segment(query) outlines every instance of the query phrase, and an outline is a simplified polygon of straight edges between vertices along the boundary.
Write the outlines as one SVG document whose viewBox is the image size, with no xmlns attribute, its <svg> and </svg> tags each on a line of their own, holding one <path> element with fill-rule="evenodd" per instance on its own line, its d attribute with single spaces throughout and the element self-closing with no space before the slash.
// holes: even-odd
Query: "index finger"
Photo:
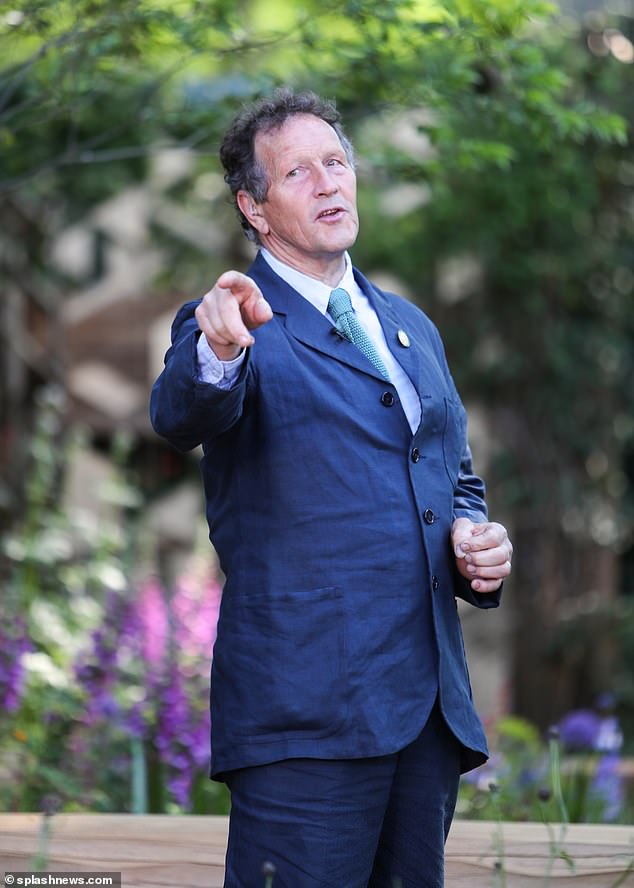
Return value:
<svg viewBox="0 0 634 888">
<path fill-rule="evenodd" d="M 216 310 L 220 328 L 229 341 L 237 344 L 243 348 L 251 346 L 254 341 L 245 324 L 241 315 L 239 302 L 235 299 L 227 298 L 219 301 Z"/>
<path fill-rule="evenodd" d="M 240 272 L 231 270 L 221 274 L 215 285 L 221 289 L 228 290 L 241 302 L 255 294 L 261 296 L 260 289 L 253 279 Z"/>
</svg>

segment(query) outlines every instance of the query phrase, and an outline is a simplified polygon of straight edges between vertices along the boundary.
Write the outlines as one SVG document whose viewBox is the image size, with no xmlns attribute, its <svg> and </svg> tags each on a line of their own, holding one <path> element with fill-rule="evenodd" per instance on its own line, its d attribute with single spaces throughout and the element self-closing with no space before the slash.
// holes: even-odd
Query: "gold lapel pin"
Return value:
<svg viewBox="0 0 634 888">
<path fill-rule="evenodd" d="M 410 348 L 410 340 L 407 334 L 403 329 L 399 329 L 397 333 L 397 337 L 400 345 L 406 348 Z"/>
</svg>

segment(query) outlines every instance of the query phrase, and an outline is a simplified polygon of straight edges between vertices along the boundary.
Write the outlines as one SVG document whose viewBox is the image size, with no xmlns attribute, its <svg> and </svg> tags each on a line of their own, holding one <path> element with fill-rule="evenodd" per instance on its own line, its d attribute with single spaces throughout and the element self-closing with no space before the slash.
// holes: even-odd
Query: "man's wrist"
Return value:
<svg viewBox="0 0 634 888">
<path fill-rule="evenodd" d="M 208 337 L 205 337 L 210 348 L 219 360 L 223 362 L 229 362 L 234 360 L 239 357 L 243 350 L 239 345 L 234 344 L 223 345 L 211 342 Z"/>
<path fill-rule="evenodd" d="M 214 352 L 205 336 L 201 335 L 198 339 L 197 348 L 198 378 L 200 382 L 211 384 L 224 388 L 229 388 L 236 380 L 240 372 L 242 364 L 245 358 L 245 351 L 240 349 L 238 353 L 232 360 L 223 360 Z"/>
</svg>

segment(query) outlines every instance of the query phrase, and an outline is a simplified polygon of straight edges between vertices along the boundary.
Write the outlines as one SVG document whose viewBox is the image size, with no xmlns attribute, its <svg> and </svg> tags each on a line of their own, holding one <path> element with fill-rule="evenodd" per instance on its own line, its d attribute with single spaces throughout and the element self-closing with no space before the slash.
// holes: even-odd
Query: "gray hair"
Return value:
<svg viewBox="0 0 634 888">
<path fill-rule="evenodd" d="M 263 98 L 246 107 L 235 119 L 225 135 L 220 150 L 220 158 L 225 171 L 224 178 L 230 188 L 243 230 L 249 240 L 259 244 L 258 234 L 238 207 L 236 197 L 239 191 L 243 190 L 249 193 L 258 204 L 266 201 L 269 185 L 266 172 L 255 156 L 255 140 L 258 133 L 270 132 L 281 128 L 289 118 L 295 115 L 308 114 L 322 119 L 333 128 L 352 167 L 354 167 L 354 153 L 353 148 L 340 123 L 340 115 L 334 104 L 309 91 L 296 93 L 286 88 L 280 88 L 269 98 Z"/>
</svg>

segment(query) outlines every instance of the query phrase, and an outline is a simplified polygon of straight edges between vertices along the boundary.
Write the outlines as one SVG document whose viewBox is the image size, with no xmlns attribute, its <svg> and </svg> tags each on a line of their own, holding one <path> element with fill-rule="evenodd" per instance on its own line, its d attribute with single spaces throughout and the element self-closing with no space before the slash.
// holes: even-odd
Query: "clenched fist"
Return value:
<svg viewBox="0 0 634 888">
<path fill-rule="evenodd" d="M 511 572 L 511 564 L 513 548 L 505 527 L 495 522 L 487 522 L 475 524 L 466 518 L 459 518 L 454 521 L 452 529 L 452 544 L 458 570 L 462 576 L 469 580 L 474 591 L 484 593 L 496 591 L 501 586 L 503 581 Z"/>
</svg>

